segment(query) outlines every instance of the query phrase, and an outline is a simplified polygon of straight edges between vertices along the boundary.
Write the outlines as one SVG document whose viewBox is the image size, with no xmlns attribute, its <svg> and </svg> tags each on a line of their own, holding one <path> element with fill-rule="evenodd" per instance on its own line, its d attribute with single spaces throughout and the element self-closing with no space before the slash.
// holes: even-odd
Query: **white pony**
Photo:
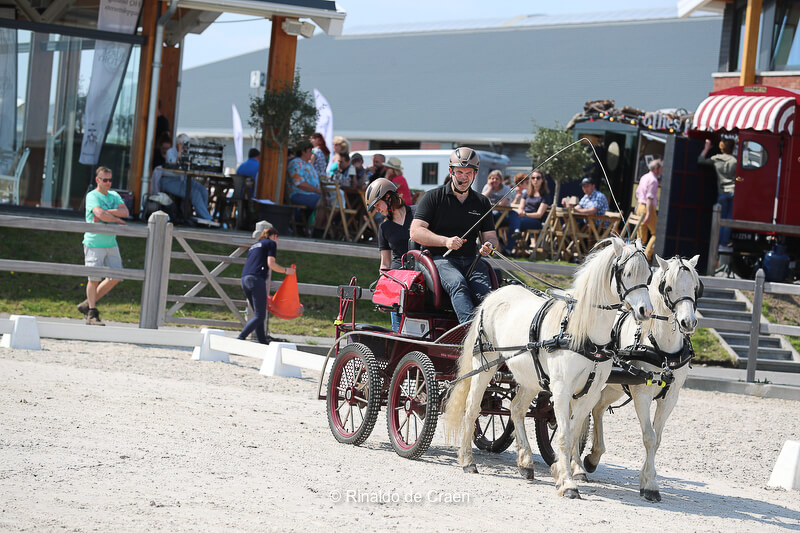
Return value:
<svg viewBox="0 0 800 533">
<path fill-rule="evenodd" d="M 517 464 L 522 476 L 533 480 L 533 458 L 523 422 L 532 402 L 548 376 L 558 426 L 556 460 L 552 467 L 558 494 L 571 498 L 580 498 L 572 472 L 585 476 L 578 451 L 578 434 L 582 426 L 573 420 L 584 420 L 598 400 L 611 369 L 612 362 L 597 352 L 608 343 L 616 312 L 614 305 L 624 301 L 638 319 L 644 319 L 653 312 L 647 287 L 651 272 L 640 241 L 627 245 L 619 238 L 613 237 L 598 244 L 578 271 L 568 294 L 576 300 L 565 331 L 571 336 L 568 346 L 549 351 L 539 348 L 537 357 L 527 350 L 506 362 L 519 388 L 510 406 L 518 452 Z M 459 376 L 463 376 L 489 361 L 512 356 L 519 351 L 503 347 L 525 346 L 529 341 L 551 340 L 561 331 L 561 323 L 568 311 L 565 299 L 553 299 L 551 308 L 545 315 L 535 339 L 530 337 L 531 326 L 538 311 L 549 300 L 522 286 L 507 286 L 490 293 L 476 311 L 459 360 Z M 456 383 L 447 402 L 444 418 L 449 438 L 460 444 L 458 459 L 465 472 L 477 473 L 471 447 L 474 426 L 485 390 L 494 373 L 494 367 Z M 474 352 L 478 340 L 500 349 L 481 353 Z M 536 367 L 534 357 L 541 362 L 541 377 Z M 588 357 L 575 352 L 587 351 Z"/>
<path fill-rule="evenodd" d="M 697 322 L 695 312 L 697 298 L 702 295 L 702 283 L 695 269 L 699 255 L 687 261 L 677 256 L 667 261 L 655 256 L 659 266 L 649 286 L 650 296 L 654 306 L 654 316 L 670 316 L 669 321 L 651 319 L 642 325 L 641 343 L 651 348 L 656 345 L 658 350 L 649 350 L 649 356 L 641 357 L 652 361 L 656 365 L 641 361 L 630 361 L 635 367 L 658 374 L 663 371 L 663 364 L 667 363 L 674 380 L 668 387 L 664 396 L 660 396 L 664 389 L 657 384 L 628 385 L 641 426 L 646 455 L 645 461 L 640 473 L 640 495 L 650 501 L 661 501 L 654 463 L 655 455 L 660 444 L 665 424 L 678 399 L 680 390 L 686 379 L 689 371 L 690 347 L 688 336 L 694 333 Z M 608 384 L 603 391 L 600 400 L 591 412 L 594 422 L 592 449 L 583 461 L 587 471 L 594 472 L 605 449 L 603 434 L 603 412 L 614 402 L 624 395 L 623 385 Z M 637 324 L 632 320 L 625 318 L 619 329 L 619 348 L 634 346 Z M 651 423 L 650 406 L 656 398 L 655 415 Z"/>
</svg>

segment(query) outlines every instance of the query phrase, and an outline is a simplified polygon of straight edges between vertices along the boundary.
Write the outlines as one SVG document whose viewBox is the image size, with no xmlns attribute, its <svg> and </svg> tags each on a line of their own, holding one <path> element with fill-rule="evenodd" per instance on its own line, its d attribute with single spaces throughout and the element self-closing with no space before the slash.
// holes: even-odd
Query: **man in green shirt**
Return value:
<svg viewBox="0 0 800 533">
<path fill-rule="evenodd" d="M 96 188 L 87 194 L 85 204 L 85 218 L 87 223 L 108 224 L 126 224 L 123 218 L 129 216 L 129 211 L 118 193 L 111 191 L 112 179 L 111 170 L 105 167 L 99 167 L 96 172 Z M 86 266 L 122 268 L 122 261 L 115 235 L 109 234 L 85 232 L 83 242 Z M 119 281 L 107 278 L 101 282 L 101 278 L 96 276 L 89 276 L 86 289 L 87 300 L 78 305 L 78 310 L 85 315 L 87 325 L 105 325 L 100 319 L 96 305 L 97 301 L 107 294 Z"/>
</svg>

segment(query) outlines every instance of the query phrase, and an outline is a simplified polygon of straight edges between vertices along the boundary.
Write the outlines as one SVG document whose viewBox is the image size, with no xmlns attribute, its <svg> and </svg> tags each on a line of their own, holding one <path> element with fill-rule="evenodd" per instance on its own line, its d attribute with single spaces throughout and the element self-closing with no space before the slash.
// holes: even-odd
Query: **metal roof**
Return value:
<svg viewBox="0 0 800 533">
<path fill-rule="evenodd" d="M 695 109 L 713 88 L 711 73 L 716 70 L 722 17 L 714 16 L 636 20 L 623 23 L 609 15 L 615 23 L 517 27 L 513 32 L 501 27 L 471 31 L 391 34 L 375 40 L 372 35 L 332 37 L 321 35 L 298 41 L 297 62 L 304 90 L 317 89 L 327 98 L 334 115 L 334 131 L 352 139 L 411 140 L 450 142 L 485 139 L 489 142 L 520 143 L 531 137 L 534 118 L 539 125 L 551 126 L 557 121 L 563 125 L 590 100 L 612 98 L 619 104 L 650 110 L 672 107 Z M 266 49 L 183 71 L 177 131 L 231 131 L 231 102 L 236 104 L 245 124 L 249 115 L 249 96 L 256 93 L 248 84 L 251 70 L 267 71 Z"/>
</svg>

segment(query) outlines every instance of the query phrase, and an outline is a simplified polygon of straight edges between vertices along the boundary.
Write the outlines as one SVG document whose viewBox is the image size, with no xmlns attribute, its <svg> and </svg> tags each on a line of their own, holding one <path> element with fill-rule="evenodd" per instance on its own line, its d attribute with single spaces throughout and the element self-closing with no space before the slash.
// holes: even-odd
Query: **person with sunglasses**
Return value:
<svg viewBox="0 0 800 533">
<path fill-rule="evenodd" d="M 111 189 L 112 183 L 112 171 L 102 166 L 97 169 L 95 179 L 97 186 L 87 194 L 85 202 L 85 222 L 96 224 L 116 224 L 125 225 L 124 217 L 129 216 L 129 212 L 120 195 Z M 123 268 L 120 252 L 115 235 L 109 234 L 85 232 L 83 242 L 86 266 L 97 267 Z M 110 291 L 120 280 L 106 278 L 103 282 L 99 276 L 89 276 L 86 288 L 87 299 L 76 307 L 84 316 L 88 325 L 104 326 L 96 306 L 98 301 Z"/>
</svg>

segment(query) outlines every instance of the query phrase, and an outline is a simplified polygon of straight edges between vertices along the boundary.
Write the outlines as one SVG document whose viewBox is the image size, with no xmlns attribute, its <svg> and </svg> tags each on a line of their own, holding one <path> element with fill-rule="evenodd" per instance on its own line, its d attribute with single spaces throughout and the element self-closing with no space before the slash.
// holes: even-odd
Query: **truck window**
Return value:
<svg viewBox="0 0 800 533">
<path fill-rule="evenodd" d="M 756 141 L 743 141 L 742 149 L 742 168 L 748 170 L 753 170 L 761 168 L 767 163 L 767 153 L 764 147 Z"/>
</svg>

